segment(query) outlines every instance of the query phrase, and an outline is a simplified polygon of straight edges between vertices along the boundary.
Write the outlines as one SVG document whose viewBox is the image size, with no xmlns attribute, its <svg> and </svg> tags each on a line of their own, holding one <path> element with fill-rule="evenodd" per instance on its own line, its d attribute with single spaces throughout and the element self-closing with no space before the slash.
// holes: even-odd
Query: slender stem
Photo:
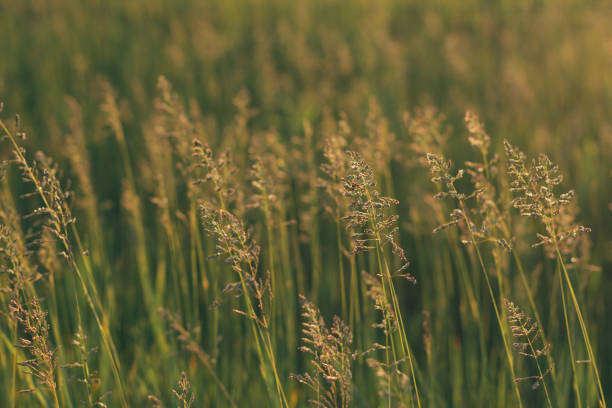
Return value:
<svg viewBox="0 0 612 408">
<path fill-rule="evenodd" d="M 15 407 L 17 393 L 16 386 L 17 361 L 17 354 L 14 350 L 11 354 L 11 408 Z M 14 322 L 12 331 L 13 337 L 13 344 L 17 344 L 17 322 Z"/>
<path fill-rule="evenodd" d="M 535 361 L 540 379 L 542 383 L 547 401 L 548 407 L 552 408 L 552 405 L 545 379 L 540 364 L 538 360 L 538 356 L 533 345 L 532 340 L 529 336 L 528 332 L 525 326 L 522 318 L 518 320 L 520 325 L 522 332 L 526 333 L 526 337 L 533 357 Z M 539 326 L 538 329 L 542 329 Z"/>
<path fill-rule="evenodd" d="M 513 379 L 517 378 L 516 377 L 514 366 L 507 340 L 504 325 L 502 322 L 501 317 L 486 268 L 480 251 L 472 230 L 471 221 L 467 214 L 467 209 L 463 201 L 459 200 L 460 205 L 469 234 L 471 243 L 474 248 L 481 267 L 482 272 L 484 276 L 490 297 L 502 336 L 504 347 Z M 520 407 L 522 407 L 522 403 L 517 383 L 513 383 L 514 390 Z"/>
<path fill-rule="evenodd" d="M 337 238 L 338 260 L 338 269 L 340 285 L 340 290 L 341 304 L 342 316 L 345 320 L 347 316 L 347 307 L 345 283 L 344 270 L 344 263 L 342 251 L 342 237 L 341 226 L 338 218 L 336 223 L 337 227 Z"/>
<path fill-rule="evenodd" d="M 403 355 L 408 357 L 409 365 L 418 408 L 421 407 L 419 392 L 415 372 L 412 352 L 408 343 L 401 311 L 388 265 L 384 253 L 382 246 L 383 241 L 375 220 L 376 218 L 372 208 L 368 208 L 369 221 L 371 229 L 374 235 L 374 239 L 376 243 L 376 250 L 381 280 L 385 302 L 389 302 L 387 296 L 385 289 L 385 284 L 388 285 L 391 296 L 392 304 L 399 328 L 399 340 Z M 366 195 L 368 202 L 372 202 L 372 197 L 370 191 L 366 189 Z M 364 178 L 363 180 L 364 185 L 368 184 Z"/>
<path fill-rule="evenodd" d="M 582 406 L 582 400 L 579 387 L 577 378 L 576 359 L 574 353 L 573 347 L 572 336 L 569 321 L 567 310 L 567 302 L 566 300 L 563 279 L 560 268 L 560 264 L 561 263 L 557 262 L 557 274 L 559 277 L 559 281 L 562 299 L 563 311 L 570 355 L 573 376 L 573 386 L 576 394 L 577 404 L 579 408 L 583 407 Z"/>
<path fill-rule="evenodd" d="M 554 243 L 558 259 L 560 263 L 569 291 L 578 319 L 587 350 L 589 357 L 597 383 L 601 399 L 600 401 L 602 408 L 606 408 L 607 407 L 598 369 L 595 357 L 588 332 L 579 303 L 576 296 L 571 280 L 568 273 L 555 236 L 553 236 Z"/>
<path fill-rule="evenodd" d="M 529 303 L 534 315 L 539 328 L 540 328 L 540 335 L 544 343 L 548 343 L 548 341 L 544 331 L 544 327 L 538 311 L 536 305 L 531 288 L 527 280 L 525 272 L 523 268 L 522 263 L 517 253 L 513 247 L 512 251 L 513 257 L 516 263 L 519 274 L 523 288 L 526 292 Z M 551 357 L 550 353 L 547 353 L 547 359 L 550 367 L 553 365 L 552 357 Z M 553 381 L 553 386 L 556 382 L 556 375 L 554 369 L 551 374 Z"/>
<path fill-rule="evenodd" d="M 272 369 L 276 389 L 281 407 L 285 408 L 289 407 L 286 396 L 281 383 L 276 366 L 276 362 L 272 342 L 270 337 L 268 323 L 263 327 L 260 322 L 254 319 L 257 319 L 255 311 L 250 298 L 246 280 L 242 271 L 241 272 L 238 267 L 237 272 L 239 276 L 247 309 L 248 317 L 251 322 L 254 338 L 256 342 L 256 347 L 263 367 L 266 360 L 262 351 L 261 341 L 263 341 L 264 349 L 268 357 L 268 361 Z M 256 270 L 254 265 L 248 264 L 252 274 L 254 277 Z M 233 253 L 232 248 L 228 246 L 226 249 L 229 254 Z M 261 370 L 264 377 L 264 381 L 266 381 L 265 371 Z M 246 245 L 246 242 L 241 242 L 241 245 Z"/>
</svg>

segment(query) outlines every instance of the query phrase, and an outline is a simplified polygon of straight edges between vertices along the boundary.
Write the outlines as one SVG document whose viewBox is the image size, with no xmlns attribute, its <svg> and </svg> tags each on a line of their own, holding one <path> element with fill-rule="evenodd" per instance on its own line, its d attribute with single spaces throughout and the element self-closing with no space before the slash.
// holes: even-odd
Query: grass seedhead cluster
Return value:
<svg viewBox="0 0 612 408">
<path fill-rule="evenodd" d="M 507 299 L 504 300 L 507 312 L 507 316 L 512 335 L 516 341 L 513 346 L 521 356 L 535 361 L 538 369 L 538 375 L 534 376 L 516 378 L 515 382 L 534 380 L 531 387 L 533 391 L 544 384 L 545 389 L 544 377 L 552 371 L 554 367 L 552 365 L 543 372 L 539 358 L 547 355 L 550 350 L 550 344 L 544 342 L 541 337 L 541 333 L 537 323 L 532 318 L 528 317 L 512 302 Z M 546 390 L 547 398 L 549 398 L 547 388 Z M 549 399 L 549 405 L 551 404 Z"/>
<path fill-rule="evenodd" d="M 262 327 L 268 328 L 269 322 L 266 313 L 266 305 L 270 300 L 270 287 L 268 281 L 260 279 L 257 275 L 259 260 L 260 248 L 252 241 L 241 220 L 227 211 L 213 207 L 210 203 L 202 203 L 200 208 L 204 229 L 216 239 L 216 253 L 210 256 L 223 257 L 240 279 L 237 283 L 228 285 L 224 292 L 246 291 L 247 287 L 249 293 L 243 293 L 246 297 L 250 296 L 251 290 L 257 302 L 259 314 L 254 313 L 254 310 L 243 311 L 237 310 L 238 313 L 243 314 L 254 320 Z"/>
<path fill-rule="evenodd" d="M 195 401 L 195 395 L 191 389 L 191 384 L 187 377 L 186 372 L 182 372 L 179 380 L 177 389 L 173 389 L 173 393 L 180 402 L 183 408 L 188 408 L 192 407 Z"/>
<path fill-rule="evenodd" d="M 553 164 L 545 154 L 541 154 L 528 165 L 525 155 L 507 141 L 503 141 L 507 159 L 508 172 L 512 180 L 510 191 L 514 193 L 515 197 L 512 201 L 512 205 L 524 216 L 538 218 L 545 226 L 547 234 L 536 234 L 539 240 L 534 246 L 544 245 L 552 248 L 556 245 L 567 240 L 573 240 L 580 234 L 591 230 L 588 228 L 565 221 L 562 225 L 559 221 L 562 212 L 573 201 L 575 193 L 573 189 L 561 194 L 555 193 L 556 187 L 562 182 L 563 178 L 557 166 Z"/>
<path fill-rule="evenodd" d="M 355 231 L 352 235 L 354 242 L 353 250 L 355 253 L 377 249 L 382 250 L 387 245 L 391 246 L 392 251 L 403 263 L 394 275 L 403 277 L 416 284 L 416 279 L 410 274 L 404 272 L 409 264 L 403 250 L 396 241 L 396 237 L 398 230 L 397 223 L 399 216 L 387 212 L 400 201 L 390 197 L 382 197 L 376 187 L 373 169 L 362 160 L 359 153 L 350 151 L 348 154 L 350 171 L 343 180 L 343 187 L 345 194 L 351 202 L 349 213 L 343 218 L 349 230 Z"/>
<path fill-rule="evenodd" d="M 40 300 L 36 298 L 29 300 L 27 308 L 16 299 L 12 299 L 9 304 L 9 312 L 12 318 L 18 323 L 24 334 L 18 341 L 17 347 L 27 350 L 31 358 L 18 363 L 25 369 L 25 373 L 36 378 L 38 382 L 49 390 L 50 394 L 56 398 L 56 386 L 55 375 L 56 365 L 54 357 L 54 352 L 50 349 L 49 340 L 49 326 L 47 322 L 47 313 L 42 309 Z M 22 390 L 21 392 L 34 391 L 32 390 Z"/>
<path fill-rule="evenodd" d="M 310 362 L 312 369 L 303 374 L 293 374 L 291 377 L 308 386 L 316 397 L 308 401 L 314 406 L 332 408 L 342 408 L 351 406 L 352 391 L 353 387 L 351 365 L 353 358 L 352 343 L 354 339 L 349 328 L 338 316 L 334 316 L 332 326 L 328 328 L 318 308 L 304 297 L 300 297 L 302 310 L 303 326 L 302 332 L 303 336 L 300 351 L 310 355 Z"/>
</svg>

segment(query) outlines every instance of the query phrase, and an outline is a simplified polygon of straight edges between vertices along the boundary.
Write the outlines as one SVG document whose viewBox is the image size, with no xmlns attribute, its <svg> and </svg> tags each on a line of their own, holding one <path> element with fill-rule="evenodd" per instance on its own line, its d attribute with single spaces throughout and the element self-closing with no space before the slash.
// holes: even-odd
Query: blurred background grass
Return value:
<svg viewBox="0 0 612 408">
<path fill-rule="evenodd" d="M 136 129 L 151 109 L 158 75 L 165 75 L 184 99 L 194 98 L 206 116 L 221 127 L 233 117 L 232 99 L 243 87 L 249 91 L 259 127 L 274 125 L 283 133 L 299 132 L 303 118 L 316 118 L 324 108 L 348 113 L 350 118 L 362 116 L 369 97 L 376 96 L 396 131 L 404 133 L 400 114 L 423 103 L 436 105 L 456 128 L 467 107 L 477 111 L 491 133 L 499 138 L 510 137 L 529 151 L 545 151 L 564 165 L 570 183 L 590 197 L 586 216 L 598 220 L 608 214 L 605 203 L 610 201 L 609 178 L 605 154 L 610 151 L 610 62 L 612 51 L 609 4 L 602 2 L 564 2 L 553 5 L 535 1 L 398 2 L 394 1 L 365 2 L 315 1 L 304 2 L 231 0 L 222 2 L 166 1 L 42 1 L 3 2 L 1 20 L 3 33 L 0 89 L 8 113 L 21 113 L 25 124 L 37 130 L 30 133 L 47 147 L 65 131 L 69 113 L 63 97 L 71 94 L 82 106 L 92 124 L 100 103 L 99 78 L 109 80 L 126 108 L 125 126 Z M 142 143 L 136 131 L 129 143 Z"/>
<path fill-rule="evenodd" d="M 156 362 L 142 323 L 131 315 L 130 307 L 138 308 L 139 287 L 136 278 L 125 275 L 134 254 L 134 236 L 127 231 L 121 213 L 123 165 L 105 114 L 101 110 L 106 82 L 112 86 L 116 94 L 132 163 L 136 168 L 147 159 L 144 129 L 150 125 L 159 74 L 166 76 L 181 99 L 198 107 L 210 140 L 223 140 L 236 119 L 235 97 L 247 90 L 253 115 L 248 125 L 251 132 L 275 127 L 285 141 L 302 133 L 304 118 L 316 124 L 345 112 L 356 133 L 363 131 L 371 97 L 376 98 L 393 131 L 401 138 L 408 138 L 402 114 L 419 106 L 433 105 L 446 115 L 452 130 L 448 150 L 458 164 L 471 155 L 466 143 L 462 117 L 468 107 L 478 113 L 498 149 L 505 137 L 530 154 L 547 153 L 561 168 L 566 185 L 576 189 L 582 223 L 592 228 L 591 262 L 603 268 L 583 279 L 585 305 L 595 333 L 604 384 L 612 384 L 612 349 L 607 345 L 612 334 L 612 298 L 605 295 L 612 292 L 612 219 L 609 206 L 612 201 L 612 8 L 607 1 L 395 1 L 341 1 L 227 0 L 223 1 L 163 0 L 102 1 L 46 0 L 0 2 L 0 98 L 4 103 L 4 118 L 19 113 L 30 149 L 43 149 L 61 163 L 65 176 L 74 178 L 66 156 L 65 135 L 71 132 L 73 113 L 65 97 L 73 97 L 81 107 L 86 144 L 91 160 L 91 176 L 101 211 L 104 243 L 114 278 L 124 281 L 115 301 L 116 338 L 136 406 L 150 393 L 158 393 L 177 376 L 156 377 L 155 367 L 167 367 L 170 361 Z M 424 171 L 405 172 L 400 158 L 391 168 L 402 221 L 410 221 L 409 212 L 420 205 L 415 192 L 429 183 Z M 248 407 L 262 385 L 249 383 L 249 366 L 241 372 L 232 360 L 221 363 L 220 376 Z M 404 234 L 409 257 L 422 276 L 431 266 L 427 260 L 436 256 L 436 239 Z M 476 406 L 491 406 L 496 387 L 485 388 L 478 403 L 470 399 L 470 379 L 458 386 L 451 379 L 441 381 L 438 391 L 454 389 L 453 399 L 442 397 L 438 403 L 465 407 L 459 401 L 471 401 Z M 408 289 L 412 333 L 419 336 L 419 310 L 427 303 L 418 289 Z M 338 298 L 319 300 L 324 314 L 338 313 Z M 299 359 L 291 350 L 284 373 L 297 369 Z M 157 228 L 151 226 L 148 250 L 155 253 Z M 213 393 L 206 403 L 223 407 L 223 398 Z M 324 254 L 325 268 L 334 269 L 333 255 Z M 373 401 L 373 391 L 367 390 L 358 402 Z M 200 385 L 208 378 L 200 372 L 193 383 Z M 145 220 L 155 220 L 156 212 L 145 210 Z M 322 235 L 335 227 L 322 221 Z M 146 198 L 148 186 L 137 186 Z M 154 254 L 151 269 L 160 268 Z"/>
</svg>

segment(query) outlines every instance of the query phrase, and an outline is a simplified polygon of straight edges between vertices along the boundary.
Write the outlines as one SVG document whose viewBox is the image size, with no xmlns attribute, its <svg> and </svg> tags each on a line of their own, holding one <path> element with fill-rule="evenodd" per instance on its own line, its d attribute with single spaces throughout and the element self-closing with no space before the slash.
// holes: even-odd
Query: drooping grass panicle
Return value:
<svg viewBox="0 0 612 408">
<path fill-rule="evenodd" d="M 377 390 L 380 398 L 391 402 L 392 406 L 400 408 L 407 408 L 414 405 L 409 396 L 412 392 L 413 386 L 409 375 L 403 372 L 400 367 L 406 358 L 394 362 L 386 363 L 380 361 L 374 358 L 366 358 L 366 364 L 375 371 L 375 375 L 378 382 Z"/>
<path fill-rule="evenodd" d="M 526 156 L 517 148 L 513 146 L 507 140 L 503 143 L 507 159 L 508 173 L 512 179 L 510 188 L 516 197 L 512 200 L 512 204 L 524 216 L 530 216 L 540 219 L 546 227 L 546 234 L 537 234 L 539 240 L 534 246 L 544 245 L 553 247 L 557 244 L 567 240 L 574 240 L 580 233 L 589 232 L 589 228 L 564 220 L 563 225 L 560 221 L 562 211 L 572 202 L 575 194 L 573 190 L 558 194 L 555 191 L 563 179 L 559 169 L 546 155 L 541 154 L 528 165 Z"/>
<path fill-rule="evenodd" d="M 517 378 L 513 381 L 518 382 L 529 380 L 535 380 L 530 387 L 534 390 L 542 385 L 545 391 L 549 406 L 552 406 L 550 399 L 548 388 L 545 382 L 545 376 L 550 373 L 555 368 L 552 364 L 544 371 L 542 365 L 545 364 L 538 359 L 548 354 L 551 346 L 542 339 L 541 333 L 537 323 L 523 313 L 517 305 L 507 299 L 504 299 L 508 321 L 512 335 L 515 339 L 513 346 L 521 356 L 535 361 L 538 371 L 537 375 Z"/>
<path fill-rule="evenodd" d="M 434 106 L 427 106 L 416 109 L 413 113 L 405 113 L 404 120 L 411 141 L 407 145 L 410 151 L 403 155 L 405 157 L 417 156 L 413 159 L 408 160 L 408 164 L 426 166 L 428 165 L 427 154 L 430 153 L 441 155 L 445 153 L 447 146 L 447 140 L 450 135 L 450 127 L 445 124 L 446 119 L 444 114 L 440 113 Z"/>
<path fill-rule="evenodd" d="M 320 204 L 323 209 L 334 221 L 336 228 L 336 240 L 338 264 L 339 290 L 343 317 L 348 315 L 349 324 L 354 328 L 357 317 L 360 313 L 360 308 L 358 290 L 358 275 L 354 248 L 353 228 L 344 229 L 343 217 L 350 212 L 350 200 L 345 191 L 344 180 L 350 170 L 347 148 L 351 130 L 345 117 L 341 115 L 340 121 L 328 125 L 327 136 L 323 145 L 323 161 L 320 166 L 322 174 L 316 181 L 316 185 L 322 190 Z M 350 266 L 349 301 L 347 302 L 344 261 L 346 257 L 349 261 Z"/>
<path fill-rule="evenodd" d="M 495 185 L 499 172 L 499 155 L 490 153 L 491 140 L 479 118 L 473 111 L 467 110 L 464 119 L 469 133 L 468 140 L 472 148 L 478 151 L 481 156 L 481 161 L 465 161 L 466 172 L 470 177 L 476 191 L 475 200 L 476 198 L 475 211 L 481 220 L 480 228 L 474 232 L 480 240 L 493 242 L 506 251 L 512 250 L 512 237 L 509 225 L 510 221 L 507 205 L 503 203 Z"/>
<path fill-rule="evenodd" d="M 283 207 L 290 189 L 289 185 L 288 164 L 286 160 L 288 156 L 288 149 L 284 142 L 282 141 L 278 132 L 273 129 L 262 134 L 257 134 L 255 137 L 257 141 L 253 146 L 250 152 L 253 162 L 251 166 L 251 184 L 254 189 L 250 206 L 254 208 L 260 208 L 267 217 L 275 217 L 284 211 Z M 286 220 L 278 220 L 282 223 Z"/>
<path fill-rule="evenodd" d="M 365 294 L 374 302 L 374 308 L 382 313 L 380 322 L 373 323 L 373 328 L 378 328 L 383 330 L 386 336 L 388 336 L 397 329 L 397 320 L 392 306 L 386 299 L 384 291 L 380 280 L 365 271 L 362 271 L 362 279 L 366 288 Z"/>
<path fill-rule="evenodd" d="M 239 276 L 253 291 L 261 316 L 254 315 L 252 310 L 241 312 L 254 320 L 263 327 L 267 327 L 269 322 L 266 313 L 270 298 L 269 283 L 265 280 L 260 279 L 257 275 L 260 252 L 260 247 L 254 243 L 241 220 L 228 211 L 214 207 L 211 203 L 203 202 L 200 206 L 201 215 L 204 229 L 216 239 L 216 251 L 214 255 L 225 258 L 225 260 Z M 241 290 L 240 286 L 236 284 L 226 287 Z M 244 297 L 250 295 L 243 292 Z"/>
<path fill-rule="evenodd" d="M 46 221 L 43 228 L 49 231 L 62 244 L 62 250 L 60 253 L 70 261 L 75 260 L 72 244 L 69 238 L 69 231 L 75 219 L 72 215 L 70 201 L 72 197 L 72 192 L 63 190 L 59 180 L 58 168 L 49 157 L 39 150 L 36 154 L 36 159 L 29 163 L 25 162 L 25 156 L 16 154 L 15 159 L 19 165 L 24 176 L 24 181 L 31 183 L 34 187 L 34 191 L 24 194 L 23 197 L 37 196 L 41 196 L 44 205 L 35 209 L 25 217 L 38 216 L 46 216 Z"/>
<path fill-rule="evenodd" d="M 33 289 L 33 283 L 41 278 L 41 274 L 28 263 L 29 252 L 25 245 L 2 218 L 3 223 L 0 227 L 0 280 L 3 284 L 0 291 L 7 296 L 7 315 L 19 332 L 15 347 L 25 350 L 29 358 L 17 363 L 24 368 L 24 373 L 32 376 L 42 386 L 47 389 L 55 406 L 59 406 L 57 393 L 56 370 L 57 366 L 55 352 L 51 344 L 47 314 Z M 29 389 L 21 392 L 29 392 L 35 390 Z"/>
<path fill-rule="evenodd" d="M 511 246 L 506 239 L 498 235 L 496 229 L 500 228 L 503 221 L 502 214 L 491 191 L 492 187 L 490 182 L 481 177 L 479 170 L 468 170 L 460 169 L 453 175 L 451 171 L 452 163 L 435 154 L 429 153 L 427 157 L 433 182 L 442 185 L 442 189 L 433 198 L 440 199 L 449 197 L 457 201 L 458 207 L 452 210 L 449 221 L 435 228 L 432 232 L 437 233 L 455 225 L 469 229 L 478 244 L 483 242 L 492 241 L 502 248 L 509 250 Z M 455 183 L 463 178 L 466 173 L 471 174 L 475 187 L 471 193 L 463 193 L 458 191 Z M 469 208 L 467 202 L 473 199 L 477 200 L 477 206 L 476 210 Z M 465 244 L 471 244 L 469 234 L 465 234 L 465 238 L 461 240 Z M 479 215 L 479 222 L 477 225 L 474 215 Z M 472 163 L 474 167 L 478 166 Z"/>
<path fill-rule="evenodd" d="M 7 197 L 3 194 L 0 196 L 3 200 L 0 204 L 0 255 L 3 259 L 2 272 L 6 279 L 6 288 L 15 288 L 18 290 L 25 290 L 27 286 L 31 285 L 43 277 L 39 268 L 31 264 L 28 260 L 31 253 L 31 245 L 27 244 L 19 223 L 20 217 L 12 206 L 9 205 Z"/>
<path fill-rule="evenodd" d="M 39 383 L 49 389 L 52 395 L 56 395 L 56 387 L 55 374 L 56 364 L 54 356 L 54 351 L 50 348 L 49 339 L 49 326 L 47 320 L 47 312 L 43 310 L 40 299 L 34 298 L 29 300 L 29 304 L 26 306 L 21 303 L 19 299 L 15 298 L 9 302 L 9 311 L 13 319 L 17 321 L 25 333 L 19 340 L 16 346 L 26 350 L 30 354 L 32 358 L 18 363 L 25 368 L 25 373 L 31 375 L 37 379 Z"/>
<path fill-rule="evenodd" d="M 173 389 L 173 393 L 176 397 L 181 403 L 183 408 L 188 408 L 192 407 L 195 401 L 195 395 L 192 390 L 190 382 L 185 372 L 181 372 L 181 376 L 179 380 L 177 389 Z"/>
<path fill-rule="evenodd" d="M 484 128 L 477 115 L 473 111 L 467 110 L 464 118 L 469 134 L 468 141 L 472 148 L 478 151 L 481 155 L 482 162 L 474 162 L 470 161 L 466 162 L 467 172 L 471 179 L 477 189 L 481 189 L 483 193 L 487 193 L 487 197 L 494 197 L 495 194 L 493 182 L 498 172 L 498 157 L 495 153 L 492 158 L 489 151 L 491 140 Z"/>
<path fill-rule="evenodd" d="M 353 359 L 352 341 L 353 337 L 350 330 L 338 316 L 334 317 L 332 326 L 328 328 L 318 308 L 304 297 L 300 295 L 303 321 L 303 334 L 301 351 L 310 355 L 312 368 L 304 374 L 294 374 L 290 376 L 311 388 L 317 398 L 309 401 L 315 406 L 330 408 L 340 408 L 349 407 L 352 399 L 352 378 L 351 363 Z"/>
<path fill-rule="evenodd" d="M 533 286 L 529 281 L 524 270 L 523 261 L 514 245 L 517 240 L 513 234 L 515 229 L 511 212 L 511 205 L 505 195 L 500 193 L 507 190 L 507 180 L 501 177 L 500 173 L 499 155 L 490 153 L 491 140 L 475 112 L 467 110 L 465 117 L 466 126 L 469 132 L 468 140 L 471 146 L 481 154 L 481 162 L 466 162 L 467 170 L 476 189 L 480 191 L 476 198 L 476 212 L 482 221 L 482 226 L 476 234 L 483 241 L 495 242 L 498 248 L 511 253 L 523 287 L 534 315 L 539 334 L 543 343 L 547 343 L 547 338 L 543 330 L 541 316 L 536 305 Z M 503 292 L 504 277 L 498 267 L 499 290 Z M 501 251 L 493 249 L 494 259 L 498 265 L 502 258 Z M 551 354 L 547 353 L 546 357 L 548 366 L 552 367 L 554 363 Z M 552 372 L 552 382 L 556 381 L 556 373 Z M 496 182 L 500 187 L 498 191 Z M 548 388 L 546 392 L 548 398 Z"/>
<path fill-rule="evenodd" d="M 346 195 L 343 180 L 349 172 L 349 162 L 346 149 L 347 145 L 346 135 L 351 131 L 346 124 L 344 132 L 339 132 L 330 136 L 324 141 L 323 152 L 324 161 L 320 167 L 325 176 L 318 179 L 317 183 L 323 190 L 327 199 L 330 203 L 324 201 L 323 208 L 339 220 L 342 216 L 348 212 L 349 201 Z M 341 124 L 338 128 L 342 129 Z"/>
<path fill-rule="evenodd" d="M 207 183 L 212 186 L 212 191 L 215 196 L 214 199 L 218 201 L 216 204 L 220 208 L 228 210 L 237 206 L 235 203 L 237 194 L 240 194 L 240 189 L 236 188 L 236 182 L 234 176 L 237 171 L 233 164 L 230 150 L 223 151 L 218 157 L 214 157 L 213 151 L 207 143 L 202 143 L 199 139 L 195 138 L 192 142 L 193 170 L 193 179 L 192 184 L 198 186 Z"/>
<path fill-rule="evenodd" d="M 433 197 L 437 199 L 441 199 L 448 197 L 455 199 L 458 203 L 462 204 L 466 200 L 475 196 L 475 193 L 468 195 L 459 192 L 455 186 L 455 182 L 461 179 L 465 173 L 464 169 L 459 169 L 455 175 L 451 174 L 452 163 L 446 160 L 441 156 L 431 153 L 427 153 L 427 160 L 432 176 L 432 182 L 443 185 L 443 189 Z M 435 228 L 433 232 L 436 233 L 450 227 L 461 223 L 467 220 L 467 216 L 463 208 L 455 208 L 450 215 L 450 221 Z"/>
<path fill-rule="evenodd" d="M 403 277 L 416 284 L 416 280 L 411 274 L 405 272 L 408 262 L 403 250 L 396 241 L 398 215 L 388 213 L 389 209 L 400 202 L 393 198 L 381 196 L 376 187 L 373 169 L 363 161 L 357 152 L 348 152 L 350 160 L 350 170 L 343 180 L 344 193 L 351 201 L 349 212 L 344 218 L 347 228 L 356 230 L 353 234 L 354 246 L 354 253 L 374 249 L 378 244 L 381 248 L 388 244 L 393 252 L 403 264 L 394 275 Z"/>
</svg>

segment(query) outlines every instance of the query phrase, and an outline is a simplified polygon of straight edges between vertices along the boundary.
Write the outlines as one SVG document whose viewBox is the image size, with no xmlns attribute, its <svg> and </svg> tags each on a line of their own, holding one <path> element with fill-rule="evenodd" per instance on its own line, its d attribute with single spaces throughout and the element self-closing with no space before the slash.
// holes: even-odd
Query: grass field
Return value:
<svg viewBox="0 0 612 408">
<path fill-rule="evenodd" d="M 130 0 L 0 0 L 0 407 L 551 407 L 606 408 L 612 397 L 612 73 L 612 9 L 607 2 L 476 1 L 322 0 Z"/>
</svg>

